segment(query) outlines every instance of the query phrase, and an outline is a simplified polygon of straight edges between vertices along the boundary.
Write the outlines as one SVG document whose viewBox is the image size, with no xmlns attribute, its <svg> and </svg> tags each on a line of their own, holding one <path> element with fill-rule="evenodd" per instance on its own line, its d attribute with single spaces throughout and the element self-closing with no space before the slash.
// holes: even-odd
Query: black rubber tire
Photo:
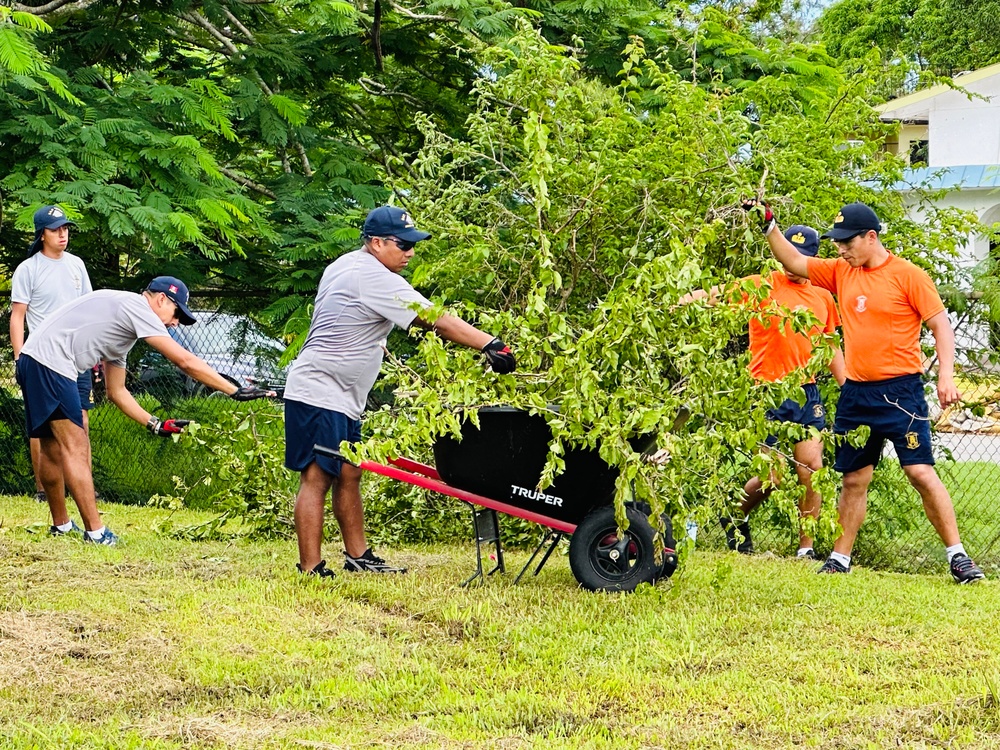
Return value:
<svg viewBox="0 0 1000 750">
<path fill-rule="evenodd" d="M 676 542 L 673 531 L 671 518 L 665 512 L 661 517 L 664 527 L 664 549 L 661 551 L 662 555 L 660 568 L 656 580 L 670 578 L 676 570 L 678 562 L 676 550 Z M 652 511 L 648 503 L 642 502 L 640 503 L 630 503 L 648 518 Z"/>
<path fill-rule="evenodd" d="M 634 507 L 626 507 L 629 528 L 623 538 L 619 537 L 613 506 L 607 505 L 592 510 L 577 527 L 570 541 L 569 558 L 571 569 L 576 579 L 583 588 L 593 591 L 633 591 L 640 583 L 654 583 L 662 567 L 655 563 L 654 531 L 641 511 Z"/>
</svg>

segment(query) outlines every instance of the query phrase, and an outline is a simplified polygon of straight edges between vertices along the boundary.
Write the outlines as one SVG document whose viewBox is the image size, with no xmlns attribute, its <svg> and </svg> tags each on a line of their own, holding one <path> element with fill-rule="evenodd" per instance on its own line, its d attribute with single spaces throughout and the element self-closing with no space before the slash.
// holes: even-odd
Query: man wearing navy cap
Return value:
<svg viewBox="0 0 1000 750">
<path fill-rule="evenodd" d="M 12 276 L 10 334 L 15 363 L 19 357 L 25 338 L 25 322 L 30 333 L 34 333 L 45 318 L 61 305 L 93 291 L 84 261 L 67 251 L 70 235 L 70 227 L 74 226 L 62 208 L 56 205 L 46 205 L 34 212 L 34 238 L 28 252 L 28 259 L 18 265 Z M 87 411 L 93 407 L 90 397 L 92 388 L 91 371 L 87 370 L 78 374 L 77 381 L 83 413 L 84 431 L 88 428 Z M 33 437 L 29 442 L 31 460 L 36 482 L 36 501 L 46 502 L 47 498 L 39 477 L 40 444 Z M 65 533 L 53 526 L 52 534 Z"/>
<path fill-rule="evenodd" d="M 80 393 L 76 386 L 77 373 L 104 361 L 107 396 L 120 410 L 158 436 L 167 437 L 182 432 L 188 420 L 161 419 L 144 410 L 125 387 L 126 356 L 140 338 L 195 380 L 242 401 L 274 395 L 253 387 L 237 388 L 198 357 L 183 348 L 168 335 L 167 326 L 196 323 L 187 305 L 189 293 L 185 283 L 173 277 L 161 276 L 153 279 L 142 294 L 110 290 L 94 291 L 64 305 L 49 316 L 32 334 L 21 350 L 16 366 L 16 379 L 24 392 L 26 419 L 29 436 L 40 440 L 39 474 L 52 512 L 53 527 L 61 531 L 74 528 L 66 509 L 64 483 L 72 495 L 85 526 L 84 541 L 107 545 L 116 545 L 118 537 L 102 523 L 96 505 L 89 454 L 89 442 L 84 430 Z"/>
<path fill-rule="evenodd" d="M 781 235 L 769 207 L 749 201 L 743 207 L 761 212 L 765 235 L 774 255 L 790 273 L 809 278 L 814 284 L 838 295 L 845 339 L 847 377 L 838 402 L 834 432 L 842 435 L 864 425 L 871 429 L 867 442 L 858 448 L 843 440 L 837 447 L 835 469 L 844 475 L 838 511 L 842 533 L 820 572 L 834 574 L 850 573 L 852 548 L 866 513 L 868 489 L 887 439 L 892 442 L 903 471 L 922 499 L 924 511 L 944 544 L 950 571 L 957 584 L 969 584 L 985 578 L 983 573 L 966 552 L 961 540 L 951 496 L 935 471 L 927 403 L 924 394 L 923 357 L 919 340 L 924 324 L 934 336 L 938 362 L 937 396 L 942 409 L 961 399 L 954 381 L 954 334 L 944 306 L 930 276 L 914 264 L 889 252 L 881 242 L 882 225 L 874 210 L 860 201 L 843 206 L 823 237 L 832 239 L 838 250 L 838 259 L 803 258 Z"/>
<path fill-rule="evenodd" d="M 352 572 L 400 573 L 406 569 L 391 566 L 375 555 L 366 542 L 360 485 L 361 469 L 315 452 L 314 445 L 337 447 L 344 441 L 357 442 L 361 439 L 361 418 L 368 394 L 376 380 L 382 362 L 384 341 L 395 325 L 405 330 L 413 325 L 432 330 L 447 340 L 481 350 L 495 373 L 513 373 L 516 361 L 506 344 L 452 315 L 442 315 L 433 324 L 421 318 L 410 306 L 429 308 L 432 304 L 399 275 L 413 256 L 415 244 L 431 235 L 418 229 L 407 212 L 393 205 L 372 209 L 364 223 L 362 248 L 344 254 L 327 267 L 320 282 L 307 339 L 288 372 L 285 393 L 286 468 L 300 473 L 300 485 L 295 507 L 295 522 L 299 553 L 298 571 L 322 577 L 334 576 L 321 557 L 325 497 L 332 489 L 333 509 L 344 539 L 345 570 Z"/>
<path fill-rule="evenodd" d="M 785 271 L 774 271 L 766 278 L 756 275 L 745 278 L 759 287 L 766 284 L 770 289 L 762 301 L 743 294 L 742 303 L 751 305 L 755 311 L 775 311 L 766 320 L 751 319 L 749 327 L 750 370 L 755 379 L 766 382 L 777 382 L 807 365 L 813 354 L 813 336 L 834 333 L 840 322 L 831 293 L 810 285 L 807 279 Z M 770 495 L 779 478 L 772 473 L 766 486 L 758 477 L 752 477 L 745 485 L 737 519 L 720 518 L 730 549 L 746 554 L 754 552 L 747 515 Z M 822 500 L 812 486 L 812 474 L 822 467 L 822 441 L 816 438 L 806 436 L 795 443 L 792 454 L 798 479 L 805 492 L 798 508 L 802 517 L 818 519 Z M 809 379 L 803 383 L 804 403 L 789 398 L 766 415 L 770 421 L 792 423 L 804 428 L 826 429 L 826 413 L 815 381 Z M 802 225 L 793 225 L 784 235 L 803 257 L 813 257 L 819 252 L 819 236 L 815 229 Z M 788 312 L 803 309 L 811 311 L 820 324 L 807 335 L 793 332 L 786 318 Z M 813 539 L 809 529 L 800 527 L 797 557 L 814 559 Z M 681 298 L 681 304 L 704 298 L 714 305 L 726 289 L 717 287 L 708 292 L 699 290 Z M 844 361 L 839 346 L 828 366 L 839 386 L 844 380 Z M 765 441 L 764 450 L 773 449 L 778 438 L 771 434 Z"/>
</svg>

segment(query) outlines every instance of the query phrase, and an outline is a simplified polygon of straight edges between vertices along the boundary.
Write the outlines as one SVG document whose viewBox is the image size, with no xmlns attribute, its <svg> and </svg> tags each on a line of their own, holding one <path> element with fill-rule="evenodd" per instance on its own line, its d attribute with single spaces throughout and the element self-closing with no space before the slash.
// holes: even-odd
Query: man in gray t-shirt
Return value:
<svg viewBox="0 0 1000 750">
<path fill-rule="evenodd" d="M 62 534 L 77 530 L 66 509 L 64 486 L 69 488 L 85 526 L 84 541 L 108 545 L 117 543 L 117 536 L 103 525 L 96 507 L 87 435 L 84 430 L 80 396 L 76 386 L 76 374 L 103 361 L 108 399 L 129 417 L 146 426 L 152 434 L 166 438 L 182 432 L 188 421 L 171 419 L 162 420 L 146 411 L 125 387 L 126 356 L 140 338 L 180 368 L 188 376 L 239 401 L 275 395 L 253 387 L 238 388 L 193 354 L 187 351 L 169 336 L 167 326 L 196 323 L 187 306 L 189 289 L 179 279 L 163 276 L 155 278 L 142 294 L 110 290 L 95 291 L 57 309 L 36 329 L 22 348 L 16 366 L 17 379 L 24 392 L 28 436 L 40 439 L 39 472 L 52 515 L 51 534 Z"/>
<path fill-rule="evenodd" d="M 337 447 L 344 441 L 357 442 L 361 440 L 361 414 L 381 365 L 386 337 L 395 325 L 405 330 L 412 325 L 434 330 L 445 339 L 483 351 L 495 373 L 511 373 L 516 366 L 512 353 L 504 343 L 452 315 L 443 315 L 432 325 L 411 308 L 428 308 L 432 304 L 398 274 L 413 256 L 415 243 L 431 236 L 417 229 L 409 215 L 400 208 L 385 205 L 370 212 L 363 227 L 363 247 L 338 258 L 322 275 L 307 339 L 289 371 L 285 392 L 286 468 L 300 472 L 300 485 L 294 510 L 301 571 L 324 577 L 333 575 L 321 558 L 324 505 L 327 493 L 333 490 L 333 509 L 344 538 L 345 569 L 354 572 L 406 572 L 375 556 L 366 543 L 358 467 L 315 453 L 314 445 Z"/>
<path fill-rule="evenodd" d="M 25 339 L 25 321 L 30 332 L 34 332 L 51 313 L 62 305 L 92 291 L 90 279 L 83 261 L 67 251 L 72 223 L 59 206 L 49 204 L 36 211 L 33 218 L 35 235 L 26 260 L 18 265 L 12 276 L 10 334 L 15 363 L 18 358 Z M 77 380 L 83 410 L 84 430 L 88 427 L 87 412 L 93 405 L 90 400 L 91 386 L 91 371 L 79 372 Z M 29 439 L 30 455 L 36 483 L 36 501 L 45 502 L 46 497 L 39 478 L 39 443 L 37 439 Z"/>
</svg>

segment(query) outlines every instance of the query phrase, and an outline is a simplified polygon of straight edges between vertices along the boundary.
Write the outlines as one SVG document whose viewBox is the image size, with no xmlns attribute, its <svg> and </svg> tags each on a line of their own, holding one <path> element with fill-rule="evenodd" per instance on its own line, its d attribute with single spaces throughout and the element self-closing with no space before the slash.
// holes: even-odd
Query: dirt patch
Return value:
<svg viewBox="0 0 1000 750">
<path fill-rule="evenodd" d="M 273 714 L 266 717 L 246 714 L 229 715 L 221 714 L 183 718 L 149 719 L 133 727 L 148 738 L 180 743 L 186 747 L 213 745 L 230 748 L 257 748 L 275 736 L 283 734 L 293 727 L 301 727 L 309 721 L 298 715 Z"/>
</svg>

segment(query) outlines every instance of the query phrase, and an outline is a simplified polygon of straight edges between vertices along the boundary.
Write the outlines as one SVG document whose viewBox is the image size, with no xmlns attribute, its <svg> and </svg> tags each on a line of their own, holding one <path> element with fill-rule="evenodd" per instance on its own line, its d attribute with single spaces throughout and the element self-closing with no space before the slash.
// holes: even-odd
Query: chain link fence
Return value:
<svg viewBox="0 0 1000 750">
<path fill-rule="evenodd" d="M 204 504 L 213 487 L 196 482 L 203 475 L 207 457 L 196 442 L 155 438 L 107 400 L 101 367 L 92 371 L 94 409 L 89 412 L 95 487 L 103 499 L 123 503 L 145 503 L 152 496 L 174 494 L 176 477 L 193 490 L 186 499 L 194 507 Z M 196 354 L 234 384 L 243 385 L 251 381 L 283 393 L 285 370 L 279 363 L 285 345 L 265 333 L 250 317 L 220 310 L 220 299 L 192 295 L 191 306 L 198 324 L 174 328 L 170 334 L 184 347 Z M 232 400 L 192 380 L 140 340 L 129 356 L 125 384 L 144 408 L 162 418 L 184 418 L 208 425 L 225 421 L 228 414 L 239 407 Z M 4 337 L 0 378 L 0 458 L 6 471 L 0 472 L 0 494 L 33 495 L 36 489 L 25 430 L 23 400 L 15 379 L 9 338 Z M 1 325 L 9 331 L 10 297 L 4 295 Z M 280 413 L 280 403 L 273 408 Z"/>
<path fill-rule="evenodd" d="M 932 409 L 937 468 L 953 499 L 963 540 L 969 552 L 987 572 L 1000 573 L 1000 510 L 997 501 L 1000 482 L 1000 370 L 996 365 L 997 355 L 990 328 L 970 326 L 960 328 L 959 386 L 967 401 L 961 408 Z M 190 506 L 203 506 L 215 488 L 198 483 L 209 460 L 197 442 L 156 439 L 107 401 L 100 370 L 95 370 L 90 426 L 93 449 L 95 486 L 105 500 L 143 504 L 153 495 L 174 494 L 176 476 L 193 489 L 185 498 Z M 919 496 L 909 485 L 887 445 L 887 460 L 880 466 L 870 494 L 869 512 L 855 548 L 855 560 L 859 565 L 912 572 L 945 570 L 942 546 L 924 514 Z M 249 316 L 219 311 L 219 300 L 197 296 L 191 301 L 199 324 L 173 331 L 180 343 L 209 362 L 218 371 L 238 385 L 251 380 L 282 391 L 285 371 L 279 364 L 282 343 L 265 335 Z M 188 379 L 141 341 L 129 356 L 126 384 L 146 409 L 164 418 L 188 418 L 207 425 L 223 422 L 236 403 Z M 0 494 L 31 495 L 36 491 L 25 434 L 22 397 L 15 382 L 9 341 L 6 336 L 0 368 L 0 457 L 6 470 L 0 473 Z M 765 504 L 750 517 L 756 551 L 793 555 L 798 542 L 796 518 L 773 502 Z M 698 529 L 696 546 L 723 549 L 726 543 L 720 527 L 713 523 Z M 4 298 L 1 324 L 7 330 L 10 305 Z M 821 555 L 829 551 L 829 540 L 819 539 L 816 548 Z M 271 429 L 280 430 L 280 420 L 271 421 Z M 927 387 L 933 403 L 933 386 Z"/>
</svg>

